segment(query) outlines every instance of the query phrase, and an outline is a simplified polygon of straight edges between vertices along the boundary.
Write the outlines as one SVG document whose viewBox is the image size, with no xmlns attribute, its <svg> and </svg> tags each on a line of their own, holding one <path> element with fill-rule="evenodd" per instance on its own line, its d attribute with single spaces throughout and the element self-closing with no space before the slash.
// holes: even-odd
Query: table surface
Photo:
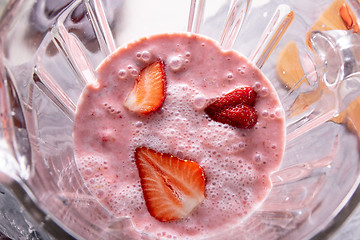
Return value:
<svg viewBox="0 0 360 240">
<path fill-rule="evenodd" d="M 329 239 L 332 240 L 355 240 L 360 239 L 360 206 L 357 206 L 356 209 L 352 213 L 339 228 Z M 3 9 L 8 0 L 0 0 L 0 16 L 1 14 Z M 0 240 L 1 238 L 1 232 L 0 234 Z"/>
<path fill-rule="evenodd" d="M 355 240 L 360 239 L 360 207 L 358 206 L 355 210 L 343 224 L 338 231 L 334 233 L 334 235 L 329 239 L 334 240 Z"/>
</svg>

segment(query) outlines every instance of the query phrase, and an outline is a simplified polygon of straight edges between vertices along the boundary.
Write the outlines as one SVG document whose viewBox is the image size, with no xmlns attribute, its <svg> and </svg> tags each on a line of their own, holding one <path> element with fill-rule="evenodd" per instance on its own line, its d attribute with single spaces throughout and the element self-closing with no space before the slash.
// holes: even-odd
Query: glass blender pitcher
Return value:
<svg viewBox="0 0 360 240">
<path fill-rule="evenodd" d="M 68 0 L 57 1 L 45 0 L 9 0 L 0 22 L 1 73 L 0 92 L 0 179 L 4 193 L 13 195 L 19 203 L 19 214 L 25 216 L 20 223 L 14 220 L 1 230 L 10 237 L 30 236 L 47 239 L 152 239 L 142 233 L 135 236 L 128 234 L 132 224 L 128 219 L 118 218 L 101 205 L 84 184 L 76 166 L 74 158 L 72 133 L 77 101 L 85 85 L 96 77 L 96 68 L 101 61 L 123 44 L 151 34 L 167 32 L 192 32 L 213 38 L 225 49 L 234 49 L 250 59 L 271 81 L 277 91 L 286 113 L 287 135 L 285 154 L 280 169 L 271 175 L 272 189 L 262 205 L 239 226 L 219 232 L 213 239 L 297 239 L 320 238 L 334 223 L 342 220 L 346 214 L 342 211 L 345 206 L 356 206 L 359 200 L 359 189 L 360 83 L 359 63 L 360 53 L 360 39 L 357 22 L 360 6 L 357 0 L 284 1 L 252 0 L 226 1 L 200 0 L 174 1 L 156 0 L 152 1 Z M 26 226 L 26 230 L 21 230 L 15 226 Z"/>
</svg>

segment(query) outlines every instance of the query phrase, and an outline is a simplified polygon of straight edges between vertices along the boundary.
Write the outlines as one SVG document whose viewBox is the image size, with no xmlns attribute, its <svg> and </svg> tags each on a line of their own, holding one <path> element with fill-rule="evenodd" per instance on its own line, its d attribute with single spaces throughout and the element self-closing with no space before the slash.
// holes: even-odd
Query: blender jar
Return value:
<svg viewBox="0 0 360 240">
<path fill-rule="evenodd" d="M 187 31 L 204 35 L 216 39 L 223 48 L 236 50 L 248 58 L 259 67 L 276 88 L 286 113 L 287 139 L 284 158 L 280 169 L 271 175 L 273 187 L 263 204 L 240 225 L 218 234 L 215 239 L 301 239 L 322 236 L 323 232 L 344 215 L 342 209 L 347 205 L 356 206 L 359 200 L 359 112 L 358 100 L 360 87 L 358 63 L 360 39 L 357 32 L 358 1 L 297 1 L 293 0 L 257 1 L 207 1 L 203 0 L 173 1 L 136 1 L 64 0 L 60 1 L 42 0 L 34 1 L 10 0 L 0 22 L 1 51 L 0 114 L 1 123 L 0 136 L 0 180 L 5 193 L 13 194 L 18 200 L 21 209 L 20 213 L 30 220 L 21 220 L 33 236 L 39 234 L 44 238 L 72 239 L 137 239 L 146 235 L 130 235 L 131 223 L 127 218 L 119 219 L 101 205 L 86 187 L 76 167 L 73 149 L 73 121 L 77 102 L 82 90 L 89 80 L 96 78 L 96 68 L 101 61 L 118 47 L 126 43 L 151 34 L 164 32 Z M 341 24 L 334 23 L 325 16 L 331 10 L 335 13 Z M 14 236 L 14 231 L 7 231 L 8 236 Z"/>
</svg>

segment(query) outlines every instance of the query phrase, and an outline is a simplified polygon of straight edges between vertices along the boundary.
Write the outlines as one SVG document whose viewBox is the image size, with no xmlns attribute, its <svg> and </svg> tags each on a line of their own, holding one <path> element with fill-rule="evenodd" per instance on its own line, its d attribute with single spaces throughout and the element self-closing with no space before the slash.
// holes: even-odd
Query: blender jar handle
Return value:
<svg viewBox="0 0 360 240">
<path fill-rule="evenodd" d="M 5 187 L 11 201 L 17 201 L 21 209 L 21 213 L 28 223 L 36 227 L 28 230 L 30 235 L 35 228 L 41 236 L 50 236 L 62 239 L 76 240 L 73 236 L 78 236 L 67 228 L 66 232 L 61 225 L 48 216 L 48 214 L 40 208 L 34 200 L 31 190 L 27 187 L 26 180 L 31 179 L 32 161 L 31 148 L 26 124 L 24 115 L 32 111 L 23 110 L 22 107 L 26 108 L 26 104 L 21 105 L 19 96 L 12 81 L 12 77 L 9 71 L 0 63 L 0 153 L 0 185 Z M 20 217 L 14 214 L 14 218 L 18 219 Z M 71 232 L 72 236 L 67 232 Z"/>
<path fill-rule="evenodd" d="M 9 181 L 8 177 L 16 180 L 29 178 L 31 167 L 31 153 L 29 140 L 23 111 L 15 87 L 12 82 L 10 74 L 6 69 L 2 67 L 1 71 L 0 94 L 0 143 L 0 182 Z"/>
</svg>

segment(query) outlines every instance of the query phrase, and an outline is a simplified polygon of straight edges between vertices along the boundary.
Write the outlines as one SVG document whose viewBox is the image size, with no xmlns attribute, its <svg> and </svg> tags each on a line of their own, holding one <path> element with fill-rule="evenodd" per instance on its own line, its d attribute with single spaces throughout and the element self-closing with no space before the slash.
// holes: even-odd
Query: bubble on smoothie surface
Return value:
<svg viewBox="0 0 360 240">
<path fill-rule="evenodd" d="M 254 90 L 255 91 L 257 92 L 258 91 L 262 88 L 262 84 L 259 82 L 255 82 L 252 87 Z"/>
<path fill-rule="evenodd" d="M 254 157 L 254 161 L 257 163 L 261 162 L 262 158 L 261 154 L 259 153 L 255 153 Z"/>
<path fill-rule="evenodd" d="M 132 68 L 131 70 L 130 68 L 130 74 L 135 77 L 138 76 L 139 73 L 137 69 Z"/>
<path fill-rule="evenodd" d="M 122 69 L 121 68 L 118 72 L 118 76 L 121 80 L 122 79 L 126 78 L 127 72 L 126 70 Z"/>
<path fill-rule="evenodd" d="M 269 91 L 267 87 L 262 87 L 258 92 L 261 97 L 265 97 L 269 95 Z"/>
<path fill-rule="evenodd" d="M 269 114 L 268 109 L 267 111 L 266 109 L 262 111 L 261 116 L 265 117 L 265 118 L 269 116 Z"/>
<path fill-rule="evenodd" d="M 207 103 L 207 99 L 206 96 L 200 93 L 199 93 L 195 95 L 193 99 L 194 108 L 197 110 L 201 110 L 205 108 Z"/>
<path fill-rule="evenodd" d="M 141 54 L 141 58 L 143 61 L 148 62 L 151 58 L 152 56 L 150 52 L 148 51 L 143 51 Z"/>
<path fill-rule="evenodd" d="M 169 57 L 168 64 L 169 68 L 173 71 L 177 71 L 181 69 L 183 65 L 184 61 L 183 62 L 182 56 L 178 55 L 179 56 L 175 56 Z"/>
</svg>

